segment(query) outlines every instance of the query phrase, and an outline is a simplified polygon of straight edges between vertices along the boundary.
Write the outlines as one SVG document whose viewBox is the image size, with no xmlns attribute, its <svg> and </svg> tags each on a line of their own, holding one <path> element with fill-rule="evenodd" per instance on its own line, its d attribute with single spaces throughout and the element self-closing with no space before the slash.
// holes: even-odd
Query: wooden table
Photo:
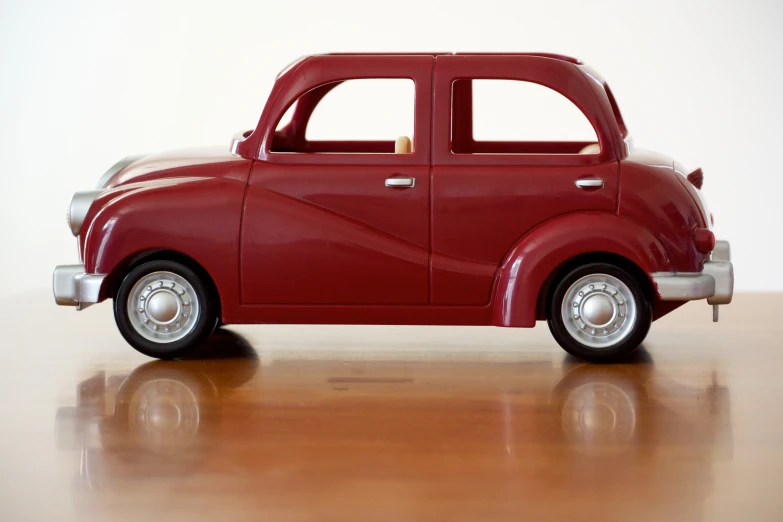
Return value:
<svg viewBox="0 0 783 522">
<path fill-rule="evenodd" d="M 567 357 L 551 339 L 545 324 L 529 331 L 477 327 L 271 326 L 228 328 L 215 335 L 199 360 L 167 362 L 149 360 L 126 345 L 114 327 L 110 302 L 80 312 L 56 307 L 47 290 L 2 299 L 3 362 L 0 441 L 0 520 L 93 520 L 414 521 L 633 520 L 638 521 L 783 520 L 783 322 L 780 295 L 741 295 L 721 311 L 721 322 L 713 325 L 707 304 L 692 303 L 655 324 L 644 348 L 627 364 L 595 366 Z"/>
</svg>

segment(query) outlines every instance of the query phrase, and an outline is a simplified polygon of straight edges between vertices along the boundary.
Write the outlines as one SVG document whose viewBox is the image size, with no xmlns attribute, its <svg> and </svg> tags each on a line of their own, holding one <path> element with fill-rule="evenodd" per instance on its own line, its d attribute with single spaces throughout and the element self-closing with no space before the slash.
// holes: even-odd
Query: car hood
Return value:
<svg viewBox="0 0 783 522">
<path fill-rule="evenodd" d="M 216 146 L 178 150 L 143 156 L 130 156 L 120 161 L 107 171 L 99 182 L 97 189 L 111 189 L 132 183 L 182 177 L 199 176 L 238 178 L 239 182 L 245 180 L 247 172 L 241 168 L 235 168 L 244 163 L 249 165 L 250 160 L 233 155 L 223 147 Z"/>
</svg>

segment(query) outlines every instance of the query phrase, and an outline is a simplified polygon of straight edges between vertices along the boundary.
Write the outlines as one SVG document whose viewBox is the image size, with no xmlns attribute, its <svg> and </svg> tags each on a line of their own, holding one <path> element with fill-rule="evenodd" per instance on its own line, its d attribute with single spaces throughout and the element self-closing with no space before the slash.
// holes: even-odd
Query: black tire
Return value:
<svg viewBox="0 0 783 522">
<path fill-rule="evenodd" d="M 608 263 L 589 263 L 569 271 L 554 282 L 547 300 L 547 322 L 553 336 L 560 346 L 569 353 L 579 358 L 596 363 L 620 362 L 630 354 L 642 343 L 648 332 L 652 321 L 652 306 L 639 281 L 622 268 Z M 597 327 L 600 331 L 594 341 L 610 343 L 604 346 L 591 346 L 589 332 L 596 332 L 596 328 L 581 326 L 584 333 L 571 333 L 573 330 L 580 330 L 580 325 L 585 325 L 586 321 L 580 317 L 580 320 L 574 319 L 573 325 L 566 326 L 563 315 L 565 315 L 564 301 L 573 295 L 575 284 L 589 277 L 601 278 L 603 276 L 619 279 L 627 287 L 620 292 L 620 297 L 602 297 L 606 302 L 611 302 L 614 310 L 613 319 L 604 327 Z M 624 303 L 623 292 L 630 294 L 624 299 L 633 298 L 633 304 L 630 301 L 622 306 L 635 305 L 635 316 L 632 322 L 629 317 L 627 326 L 623 322 L 622 329 L 618 334 L 619 341 L 613 342 L 610 337 L 615 334 L 610 329 L 618 327 L 614 320 L 622 310 L 616 303 Z M 579 315 L 581 308 L 573 309 Z M 600 335 L 609 331 L 608 335 Z"/>
<path fill-rule="evenodd" d="M 144 263 L 131 270 L 122 281 L 114 298 L 114 308 L 115 320 L 122 335 L 129 344 L 138 351 L 148 356 L 161 359 L 174 359 L 188 355 L 200 345 L 211 335 L 216 326 L 215 307 L 208 286 L 198 274 L 183 264 L 165 260 L 157 260 Z M 191 317 L 192 324 L 188 325 L 189 331 L 181 338 L 166 342 L 157 342 L 146 337 L 139 333 L 130 318 L 130 313 L 139 313 L 138 309 L 129 310 L 128 305 L 129 297 L 137 282 L 156 272 L 172 273 L 189 283 L 194 294 L 190 299 L 197 299 L 198 311 L 197 317 Z"/>
</svg>

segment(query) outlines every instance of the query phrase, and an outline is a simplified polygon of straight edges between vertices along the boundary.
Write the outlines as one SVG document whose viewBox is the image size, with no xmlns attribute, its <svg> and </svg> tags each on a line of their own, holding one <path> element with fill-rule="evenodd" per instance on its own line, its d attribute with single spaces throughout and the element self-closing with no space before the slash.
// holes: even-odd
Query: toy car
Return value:
<svg viewBox="0 0 783 522">
<path fill-rule="evenodd" d="M 52 276 L 56 303 L 81 308 L 111 298 L 119 331 L 134 348 L 152 357 L 178 359 L 210 335 L 218 323 L 487 325 L 529 328 L 546 319 L 556 341 L 571 354 L 592 361 L 614 361 L 634 350 L 646 336 L 652 322 L 690 300 L 706 299 L 711 305 L 729 304 L 734 290 L 728 242 L 715 242 L 711 218 L 700 192 L 704 177 L 700 169 L 690 171 L 664 155 L 632 148 L 627 130 L 611 91 L 600 75 L 574 58 L 546 54 L 329 54 L 301 58 L 279 74 L 256 128 L 235 137 L 229 150 L 199 149 L 123 159 L 106 172 L 94 190 L 75 193 L 68 209 L 68 225 L 77 238 L 81 264 L 58 266 Z M 473 137 L 473 82 L 488 79 L 533 83 L 560 94 L 578 108 L 595 131 L 596 141 L 486 141 Z M 415 91 L 413 136 L 380 140 L 312 141 L 306 133 L 312 113 L 327 94 L 353 79 L 412 79 Z M 291 121 L 279 125 L 287 111 Z"/>
</svg>

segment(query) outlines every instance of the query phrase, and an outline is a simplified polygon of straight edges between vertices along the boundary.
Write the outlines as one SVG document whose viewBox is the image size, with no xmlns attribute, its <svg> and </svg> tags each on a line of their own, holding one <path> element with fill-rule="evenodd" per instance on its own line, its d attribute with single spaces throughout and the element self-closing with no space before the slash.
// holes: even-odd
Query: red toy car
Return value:
<svg viewBox="0 0 783 522">
<path fill-rule="evenodd" d="M 481 325 L 531 327 L 545 318 L 557 342 L 571 354 L 593 361 L 612 361 L 634 350 L 647 335 L 651 322 L 690 300 L 705 299 L 714 306 L 731 302 L 734 276 L 727 242 L 715 242 L 709 213 L 699 192 L 704 178 L 700 169 L 690 172 L 664 155 L 631 149 L 628 133 L 609 87 L 595 71 L 571 57 L 541 54 L 421 54 L 338 54 L 311 56 L 298 60 L 279 75 L 256 128 L 234 138 L 230 150 L 197 149 L 121 160 L 100 179 L 96 190 L 75 193 L 68 210 L 68 223 L 78 242 L 81 264 L 56 267 L 53 280 L 56 303 L 81 307 L 113 297 L 116 321 L 125 339 L 140 352 L 159 358 L 182 357 L 212 333 L 217 324 L 264 323 Z M 596 141 L 489 141 L 473 138 L 473 82 L 488 79 L 533 83 L 560 94 L 580 109 L 595 131 Z M 305 129 L 323 97 L 347 81 L 374 78 L 412 79 L 415 91 L 413 137 L 372 141 L 320 141 L 309 139 Z M 290 107 L 290 123 L 278 125 Z"/>
</svg>

